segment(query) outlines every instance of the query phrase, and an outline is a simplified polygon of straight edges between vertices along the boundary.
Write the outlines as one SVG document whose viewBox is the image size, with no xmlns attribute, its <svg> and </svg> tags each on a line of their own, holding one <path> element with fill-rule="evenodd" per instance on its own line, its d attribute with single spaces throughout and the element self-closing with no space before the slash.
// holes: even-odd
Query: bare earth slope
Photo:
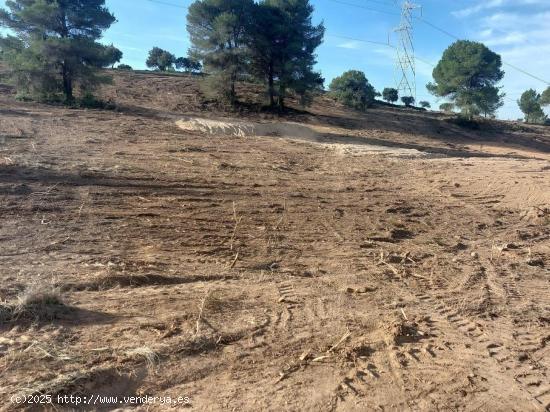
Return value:
<svg viewBox="0 0 550 412">
<path fill-rule="evenodd" d="M 202 410 L 344 411 L 385 410 L 543 411 L 550 406 L 550 153 L 549 129 L 493 121 L 484 132 L 460 128 L 441 115 L 381 107 L 362 114 L 347 111 L 325 98 L 318 98 L 309 112 L 297 111 L 283 119 L 250 111 L 221 114 L 201 96 L 194 78 L 126 73 L 103 93 L 120 103 L 119 111 L 77 110 L 15 101 L 6 86 L 0 96 L 0 387 L 1 410 L 40 409 L 37 405 L 18 406 L 9 400 L 14 395 L 139 395 L 188 397 L 190 402 L 172 407 Z M 12 311 L 24 290 L 34 284 L 43 289 L 52 285 L 59 289 L 66 306 L 47 305 L 46 317 L 39 307 L 29 313 Z M 159 402 L 146 405 L 95 398 L 95 405 L 55 405 L 56 410 L 134 408 L 140 410 L 167 410 Z M 252 105 L 255 90 L 241 89 Z"/>
</svg>

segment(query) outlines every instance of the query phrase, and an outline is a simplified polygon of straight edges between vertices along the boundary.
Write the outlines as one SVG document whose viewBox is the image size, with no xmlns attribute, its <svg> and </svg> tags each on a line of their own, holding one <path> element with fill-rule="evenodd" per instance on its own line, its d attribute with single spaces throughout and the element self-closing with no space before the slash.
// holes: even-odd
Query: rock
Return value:
<svg viewBox="0 0 550 412">
<path fill-rule="evenodd" d="M 542 258 L 531 258 L 526 262 L 529 266 L 533 266 L 544 267 L 544 262 Z"/>
</svg>

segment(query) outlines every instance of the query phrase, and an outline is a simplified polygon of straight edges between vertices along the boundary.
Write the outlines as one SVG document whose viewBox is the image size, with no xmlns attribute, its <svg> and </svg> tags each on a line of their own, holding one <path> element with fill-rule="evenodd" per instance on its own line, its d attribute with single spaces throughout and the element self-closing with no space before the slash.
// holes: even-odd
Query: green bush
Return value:
<svg viewBox="0 0 550 412">
<path fill-rule="evenodd" d="M 368 81 L 364 73 L 356 70 L 350 70 L 335 78 L 329 86 L 330 94 L 346 106 L 359 110 L 366 110 L 374 102 L 376 93 L 375 89 Z"/>
</svg>

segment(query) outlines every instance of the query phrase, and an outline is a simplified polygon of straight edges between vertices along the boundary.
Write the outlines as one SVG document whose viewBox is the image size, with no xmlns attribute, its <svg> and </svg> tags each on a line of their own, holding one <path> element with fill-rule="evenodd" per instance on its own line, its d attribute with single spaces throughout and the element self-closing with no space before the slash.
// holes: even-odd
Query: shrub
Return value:
<svg viewBox="0 0 550 412">
<path fill-rule="evenodd" d="M 414 105 L 415 101 L 414 97 L 410 96 L 403 96 L 402 98 L 401 96 L 401 100 L 405 105 L 405 106 L 409 107 L 413 105 Z"/>
<path fill-rule="evenodd" d="M 393 103 L 397 102 L 399 98 L 398 94 L 398 90 L 394 88 L 385 88 L 382 93 L 382 95 L 383 99 L 389 103 Z"/>
<path fill-rule="evenodd" d="M 350 70 L 335 78 L 331 83 L 329 87 L 330 93 L 340 102 L 349 107 L 359 110 L 364 110 L 370 106 L 374 101 L 376 93 L 375 89 L 368 81 L 364 73 L 356 70 Z"/>
</svg>

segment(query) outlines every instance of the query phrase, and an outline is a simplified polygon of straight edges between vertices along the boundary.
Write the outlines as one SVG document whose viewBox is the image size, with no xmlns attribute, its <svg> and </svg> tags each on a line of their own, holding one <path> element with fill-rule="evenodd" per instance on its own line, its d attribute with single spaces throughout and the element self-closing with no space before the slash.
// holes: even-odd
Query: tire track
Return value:
<svg viewBox="0 0 550 412">
<path fill-rule="evenodd" d="M 537 337 L 531 333 L 520 330 L 514 334 L 515 344 L 513 348 L 498 342 L 491 338 L 490 333 L 479 324 L 463 316 L 460 311 L 450 307 L 441 299 L 437 299 L 433 296 L 421 291 L 412 292 L 421 304 L 433 305 L 438 316 L 473 342 L 480 351 L 487 351 L 488 355 L 504 369 L 530 396 L 536 403 L 539 409 L 550 410 L 550 384 L 545 367 L 527 362 L 529 356 L 524 355 L 524 351 L 535 351 L 541 348 L 537 343 Z"/>
</svg>

